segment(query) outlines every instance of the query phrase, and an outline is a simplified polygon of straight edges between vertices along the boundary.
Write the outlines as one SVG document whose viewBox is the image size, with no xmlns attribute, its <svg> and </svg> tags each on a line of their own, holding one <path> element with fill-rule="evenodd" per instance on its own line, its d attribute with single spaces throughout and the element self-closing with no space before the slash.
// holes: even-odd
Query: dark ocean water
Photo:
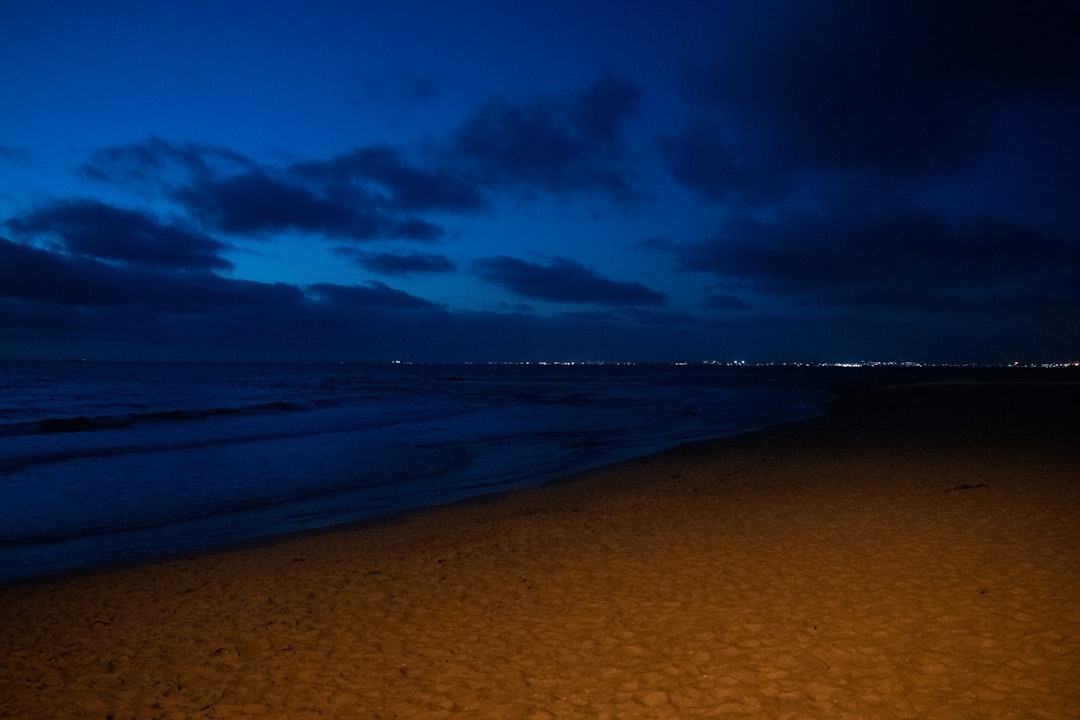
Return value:
<svg viewBox="0 0 1080 720">
<path fill-rule="evenodd" d="M 296 365 L 65 363 L 0 363 L 0 583 L 103 565 L 134 562 L 225 547 L 247 541 L 364 520 L 526 486 L 681 444 L 814 416 L 828 397 L 821 376 L 792 370 L 690 365 Z"/>
</svg>

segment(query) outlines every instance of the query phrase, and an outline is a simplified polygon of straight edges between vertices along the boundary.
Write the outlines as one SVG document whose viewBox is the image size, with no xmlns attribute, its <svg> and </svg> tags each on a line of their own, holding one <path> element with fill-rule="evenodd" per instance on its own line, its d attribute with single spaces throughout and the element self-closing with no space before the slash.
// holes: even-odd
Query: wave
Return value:
<svg viewBox="0 0 1080 720">
<path fill-rule="evenodd" d="M 128 533 L 180 526 L 190 523 L 217 521 L 228 522 L 229 518 L 245 513 L 304 506 L 322 500 L 322 506 L 313 514 L 325 516 L 341 513 L 344 506 L 360 517 L 375 514 L 373 508 L 380 504 L 393 506 L 399 489 L 416 482 L 445 476 L 449 472 L 468 466 L 474 459 L 474 454 L 464 448 L 450 447 L 435 456 L 427 456 L 388 475 L 377 474 L 353 478 L 346 483 L 282 488 L 277 492 L 214 497 L 183 507 L 168 503 L 160 512 L 148 514 L 131 514 L 108 520 L 93 514 L 85 524 L 67 523 L 36 532 L 21 529 L 17 535 L 0 532 L 0 550 L 37 545 L 56 545 L 95 537 L 118 536 Z M 330 501 L 337 497 L 349 497 L 350 501 L 338 503 Z"/>
<path fill-rule="evenodd" d="M 53 417 L 0 425 L 0 436 L 45 435 L 125 429 L 141 424 L 158 423 L 176 423 L 203 420 L 211 418 L 260 414 L 300 412 L 323 408 L 333 403 L 327 399 L 311 403 L 301 403 L 286 401 L 275 401 L 245 406 L 197 409 L 178 409 L 137 413 L 90 416 Z"/>
</svg>

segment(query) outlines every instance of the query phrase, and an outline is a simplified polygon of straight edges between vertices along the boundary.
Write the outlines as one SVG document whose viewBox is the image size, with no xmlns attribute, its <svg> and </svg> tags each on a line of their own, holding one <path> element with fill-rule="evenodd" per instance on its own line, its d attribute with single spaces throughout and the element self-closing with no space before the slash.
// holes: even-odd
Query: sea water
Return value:
<svg viewBox="0 0 1080 720">
<path fill-rule="evenodd" d="M 827 394 L 820 382 L 787 372 L 705 365 L 346 365 L 75 363 L 0 363 L 0 584 L 42 575 L 206 551 L 302 531 L 373 519 L 530 485 L 695 440 L 728 435 L 816 415 Z"/>
</svg>

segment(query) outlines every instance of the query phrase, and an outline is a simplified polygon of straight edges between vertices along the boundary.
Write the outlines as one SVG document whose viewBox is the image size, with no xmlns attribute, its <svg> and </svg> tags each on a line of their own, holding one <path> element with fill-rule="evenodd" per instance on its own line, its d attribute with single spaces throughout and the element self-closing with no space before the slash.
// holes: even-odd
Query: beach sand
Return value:
<svg viewBox="0 0 1080 720">
<path fill-rule="evenodd" d="M 1079 718 L 1080 707 L 1080 385 L 946 384 L 851 391 L 825 418 L 682 448 L 542 488 L 420 513 L 375 525 L 301 537 L 265 546 L 0 590 L 0 718 L 203 718 Z"/>
</svg>

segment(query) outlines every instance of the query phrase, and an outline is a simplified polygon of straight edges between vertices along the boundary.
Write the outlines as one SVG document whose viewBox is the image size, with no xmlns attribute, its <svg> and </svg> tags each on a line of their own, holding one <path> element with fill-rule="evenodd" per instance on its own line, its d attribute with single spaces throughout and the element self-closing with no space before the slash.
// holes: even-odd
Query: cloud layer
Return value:
<svg viewBox="0 0 1080 720">
<path fill-rule="evenodd" d="M 558 302 L 581 303 L 609 306 L 663 306 L 667 299 L 663 294 L 648 288 L 644 284 L 613 281 L 568 258 L 555 258 L 543 265 L 505 256 L 480 259 L 476 261 L 478 275 L 486 281 L 500 286 L 523 298 Z"/>
<path fill-rule="evenodd" d="M 607 359 L 913 357 L 931 360 L 1005 360 L 1080 355 L 1080 213 L 1080 137 L 1080 5 L 1064 0 L 995 3 L 916 0 L 766 0 L 745 6 L 666 11 L 656 27 L 681 39 L 671 44 L 644 26 L 634 36 L 686 51 L 674 60 L 644 42 L 618 64 L 578 66 L 565 84 L 527 91 L 478 83 L 452 114 L 430 111 L 413 140 L 362 135 L 317 157 L 270 148 L 262 155 L 203 137 L 136 137 L 87 152 L 75 175 L 80 191 L 0 197 L 13 208 L 0 222 L 0 330 L 12 357 L 60 356 L 306 359 Z M 426 72 L 396 69 L 350 75 L 349 103 L 387 103 L 404 113 L 421 113 L 458 89 Z M 288 242 L 334 261 L 323 278 L 284 282 L 246 269 L 266 266 Z M 13 172 L 36 167 L 39 150 L 0 145 L 0 163 Z M 694 27 L 663 24 L 679 14 L 695 19 Z M 540 74 L 559 63 L 536 63 Z"/>
<path fill-rule="evenodd" d="M 996 4 L 992 10 L 981 2 L 856 2 L 833 0 L 821 3 L 760 2 L 739 22 L 723 29 L 714 53 L 686 83 L 692 110 L 686 125 L 678 134 L 661 136 L 658 145 L 676 179 L 712 200 L 773 201 L 821 173 L 859 173 L 864 183 L 869 175 L 912 180 L 963 168 L 983 147 L 989 125 L 1000 108 L 1019 102 L 1077 105 L 1076 78 L 1080 76 L 1080 49 L 1073 39 L 1080 28 L 1080 7 L 1068 0 Z"/>
<path fill-rule="evenodd" d="M 386 358 L 425 347 L 431 359 L 471 359 L 476 353 L 520 359 L 520 352 L 542 352 L 545 344 L 568 354 L 586 338 L 622 336 L 614 345 L 631 346 L 637 323 L 617 314 L 549 319 L 530 314 L 456 311 L 373 279 L 349 285 L 317 281 L 306 286 L 229 278 L 235 264 L 227 256 L 240 245 L 265 242 L 282 233 L 295 233 L 331 243 L 339 257 L 372 273 L 395 278 L 462 274 L 526 298 L 613 309 L 664 305 L 666 296 L 639 283 L 615 281 L 564 257 L 541 266 L 508 256 L 479 259 L 464 269 L 439 252 L 364 249 L 377 241 L 434 243 L 445 240 L 444 218 L 484 216 L 501 196 L 538 193 L 563 198 L 580 192 L 621 202 L 635 192 L 623 172 L 622 124 L 635 111 L 640 92 L 634 84 L 608 73 L 578 92 L 520 102 L 497 96 L 484 101 L 429 152 L 417 154 L 386 144 L 362 145 L 332 157 L 266 164 L 224 146 L 153 138 L 97 150 L 79 170 L 82 177 L 100 186 L 155 199 L 173 208 L 172 219 L 88 197 L 45 202 L 5 221 L 10 237 L 0 241 L 0 323 L 32 351 L 54 332 L 73 348 L 89 346 L 162 358 L 228 354 L 292 358 L 347 355 Z M 513 341 L 503 348 L 492 346 L 491 337 Z"/>
<path fill-rule="evenodd" d="M 55 238 L 69 254 L 111 261 L 118 261 L 131 265 L 147 265 L 178 269 L 229 270 L 234 265 L 221 254 L 227 248 L 225 244 L 203 233 L 174 224 L 165 224 L 149 214 L 116 208 L 91 198 L 53 202 L 37 208 L 24 216 L 12 219 L 7 225 L 18 234 Z"/>
<path fill-rule="evenodd" d="M 1033 297 L 1039 297 L 1044 308 L 1064 317 L 1080 306 L 1080 289 L 1070 278 L 1080 277 L 1080 246 L 1031 227 L 985 218 L 971 218 L 955 221 L 909 203 L 853 197 L 849 203 L 835 205 L 819 212 L 793 211 L 767 222 L 744 216 L 729 219 L 714 238 L 680 246 L 666 245 L 680 271 L 709 273 L 730 286 L 761 296 L 779 298 L 800 308 L 837 307 L 885 312 L 931 312 L 944 316 L 978 311 L 992 305 L 999 311 L 1008 308 L 1021 313 Z"/>
</svg>

